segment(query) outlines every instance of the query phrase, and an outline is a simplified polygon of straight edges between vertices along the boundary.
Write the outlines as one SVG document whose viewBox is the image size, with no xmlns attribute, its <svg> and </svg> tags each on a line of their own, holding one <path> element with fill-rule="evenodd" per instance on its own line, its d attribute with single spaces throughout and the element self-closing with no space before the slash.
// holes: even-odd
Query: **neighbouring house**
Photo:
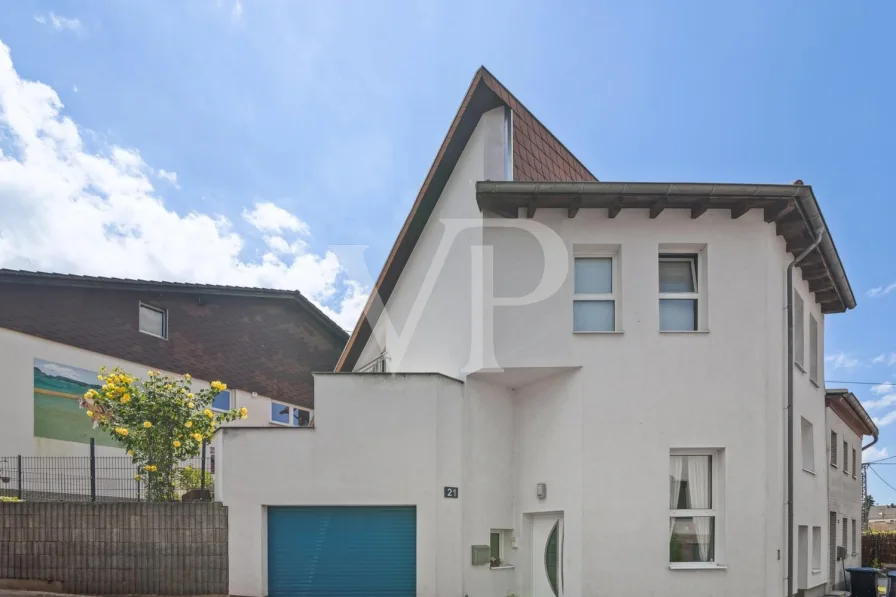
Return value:
<svg viewBox="0 0 896 597">
<path fill-rule="evenodd" d="M 826 394 L 825 438 L 827 442 L 827 462 L 815 468 L 816 472 L 822 469 L 827 470 L 828 484 L 829 517 L 827 534 L 830 538 L 827 561 L 830 589 L 845 590 L 847 586 L 845 569 L 861 565 L 862 515 L 863 500 L 861 464 L 861 451 L 875 443 L 880 431 L 854 394 L 846 389 L 827 389 Z M 807 443 L 815 441 L 812 423 L 802 418 L 801 423 L 801 445 L 805 447 Z M 813 543 L 811 555 L 813 570 L 821 567 L 820 544 Z M 867 445 L 863 445 L 863 436 L 869 436 L 873 438 Z M 812 528 L 813 542 L 816 533 L 822 532 L 821 528 Z M 838 546 L 846 554 L 838 558 Z M 811 465 L 803 459 L 804 470 Z M 809 530 L 800 527 L 801 536 Z"/>
<path fill-rule="evenodd" d="M 871 530 L 878 531 L 896 531 L 896 505 L 886 505 L 884 506 L 873 506 L 869 508 L 868 517 L 868 525 Z"/>
<path fill-rule="evenodd" d="M 796 557 L 802 529 L 821 529 L 819 552 L 827 553 L 828 490 L 825 460 L 824 316 L 854 308 L 855 299 L 811 186 L 803 184 L 724 184 L 601 182 L 484 67 L 476 73 L 334 372 L 315 374 L 315 428 L 266 433 L 241 427 L 223 430 L 220 495 L 230 509 L 230 594 L 253 596 L 348 594 L 491 597 L 512 594 L 530 597 L 654 594 L 706 597 L 724 595 L 824 594 L 830 571 Z M 301 475 L 281 475 L 269 455 L 287 453 L 302 461 Z M 801 450 L 801 421 L 818 430 Z"/>
<path fill-rule="evenodd" d="M 217 397 L 213 409 L 248 407 L 248 419 L 235 421 L 230 425 L 269 427 L 309 425 L 313 416 L 314 398 L 312 370 L 333 369 L 348 335 L 298 292 L 208 285 L 159 282 L 0 270 L 0 371 L 4 381 L 3 414 L 0 423 L 0 479 L 16 479 L 14 457 L 87 456 L 89 439 L 94 438 L 99 456 L 125 455 L 112 439 L 94 428 L 77 403 L 87 388 L 96 385 L 98 369 L 118 367 L 143 378 L 150 369 L 178 375 L 191 373 L 196 388 L 206 387 L 213 380 L 225 381 L 230 389 Z M 53 481 L 42 478 L 62 468 L 61 461 L 49 461 L 56 470 L 34 471 L 22 481 L 52 492 Z M 219 436 L 211 443 L 209 455 L 218 450 Z M 132 482 L 133 471 L 123 471 Z M 116 481 L 114 491 L 122 490 Z"/>
</svg>

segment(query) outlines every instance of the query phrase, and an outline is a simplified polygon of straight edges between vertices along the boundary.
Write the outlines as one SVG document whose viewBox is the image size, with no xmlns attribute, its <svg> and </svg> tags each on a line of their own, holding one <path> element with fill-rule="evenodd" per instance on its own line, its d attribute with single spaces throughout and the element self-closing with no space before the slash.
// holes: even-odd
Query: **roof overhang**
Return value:
<svg viewBox="0 0 896 597">
<path fill-rule="evenodd" d="M 798 181 L 793 184 L 748 184 L 606 182 L 552 182 L 480 181 L 476 188 L 479 209 L 508 217 L 517 217 L 524 208 L 526 217 L 533 217 L 537 209 L 556 208 L 565 209 L 571 219 L 582 209 L 606 209 L 609 218 L 615 218 L 622 209 L 645 209 L 652 220 L 666 209 L 689 209 L 691 219 L 697 219 L 710 209 L 728 211 L 734 220 L 753 209 L 762 209 L 765 222 L 776 225 L 777 234 L 785 239 L 787 252 L 797 255 L 810 247 L 817 231 L 823 233 L 822 242 L 799 263 L 803 278 L 825 314 L 843 312 L 857 305 L 838 253 L 811 187 Z"/>
<path fill-rule="evenodd" d="M 834 410 L 848 425 L 850 416 L 861 423 L 860 429 L 853 429 L 861 435 L 868 435 L 873 436 L 876 441 L 879 435 L 879 430 L 875 423 L 854 394 L 847 389 L 826 389 L 826 398 L 827 406 Z M 844 416 L 845 413 L 838 407 L 844 407 L 848 410 L 849 414 Z"/>
</svg>

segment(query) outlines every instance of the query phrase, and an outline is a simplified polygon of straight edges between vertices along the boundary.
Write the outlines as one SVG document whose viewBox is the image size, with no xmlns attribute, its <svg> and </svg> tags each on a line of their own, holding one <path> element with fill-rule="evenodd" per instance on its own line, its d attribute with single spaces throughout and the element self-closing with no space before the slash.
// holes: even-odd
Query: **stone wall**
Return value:
<svg viewBox="0 0 896 597">
<path fill-rule="evenodd" d="M 124 594 L 191 595 L 228 594 L 228 559 L 227 508 L 219 503 L 22 503 L 0 503 L 0 580 L 42 581 L 65 592 L 85 594 Z"/>
</svg>

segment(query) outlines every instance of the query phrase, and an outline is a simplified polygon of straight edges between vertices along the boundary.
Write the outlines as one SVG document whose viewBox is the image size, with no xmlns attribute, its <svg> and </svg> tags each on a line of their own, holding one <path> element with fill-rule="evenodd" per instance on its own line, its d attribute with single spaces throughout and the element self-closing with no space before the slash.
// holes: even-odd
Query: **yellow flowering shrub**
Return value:
<svg viewBox="0 0 896 597">
<path fill-rule="evenodd" d="M 128 452 L 137 468 L 137 479 L 145 484 L 147 498 L 152 501 L 168 501 L 177 499 L 175 481 L 179 478 L 181 462 L 200 455 L 202 443 L 211 439 L 218 427 L 227 422 L 246 417 L 245 409 L 235 409 L 225 412 L 214 412 L 209 408 L 217 395 L 226 389 L 226 385 L 217 381 L 211 383 L 210 388 L 192 391 L 192 377 L 173 378 L 156 371 L 148 371 L 146 379 L 139 379 L 116 368 L 110 372 L 103 368 L 97 378 L 102 382 L 101 390 L 89 390 L 80 405 L 94 421 L 95 425 L 110 434 Z"/>
</svg>

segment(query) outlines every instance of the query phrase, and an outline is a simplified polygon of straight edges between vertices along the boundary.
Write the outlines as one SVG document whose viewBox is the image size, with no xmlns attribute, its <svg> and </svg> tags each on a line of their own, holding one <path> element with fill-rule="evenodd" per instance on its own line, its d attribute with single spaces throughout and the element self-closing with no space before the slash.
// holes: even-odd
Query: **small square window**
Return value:
<svg viewBox="0 0 896 597">
<path fill-rule="evenodd" d="M 699 299 L 698 256 L 694 254 L 659 254 L 659 318 L 661 331 L 695 331 L 699 329 Z"/>
<path fill-rule="evenodd" d="M 616 287 L 615 274 L 616 264 L 613 256 L 595 257 L 575 257 L 574 264 L 573 332 L 611 332 L 617 330 Z"/>
<path fill-rule="evenodd" d="M 312 412 L 301 408 L 293 408 L 293 425 L 299 427 L 306 427 L 310 426 L 312 417 Z"/>
<path fill-rule="evenodd" d="M 168 315 L 166 310 L 154 307 L 143 303 L 139 303 L 139 330 L 144 333 L 159 337 L 167 340 L 168 334 Z"/>
<path fill-rule="evenodd" d="M 286 404 L 275 402 L 271 402 L 271 415 L 270 422 L 276 424 L 288 426 L 292 426 L 292 407 Z"/>
<path fill-rule="evenodd" d="M 210 409 L 222 411 L 227 411 L 231 409 L 231 394 L 230 390 L 224 390 L 217 395 L 213 400 Z"/>
</svg>

